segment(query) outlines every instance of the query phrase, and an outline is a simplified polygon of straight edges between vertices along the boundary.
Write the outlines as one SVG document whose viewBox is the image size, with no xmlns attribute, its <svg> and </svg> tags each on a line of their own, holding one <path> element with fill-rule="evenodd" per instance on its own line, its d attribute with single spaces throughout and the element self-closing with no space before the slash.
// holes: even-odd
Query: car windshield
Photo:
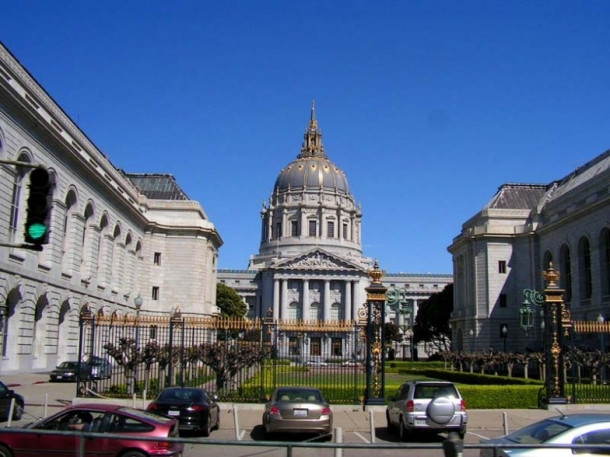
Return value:
<svg viewBox="0 0 610 457">
<path fill-rule="evenodd" d="M 59 368 L 77 368 L 77 362 L 62 362 L 59 366 Z"/>
<path fill-rule="evenodd" d="M 309 390 L 301 390 L 286 389 L 278 391 L 278 392 L 276 397 L 278 401 L 301 401 L 320 402 L 321 398 L 319 391 Z"/>
<path fill-rule="evenodd" d="M 511 434 L 506 436 L 506 439 L 521 444 L 538 444 L 543 443 L 566 431 L 572 427 L 563 423 L 558 422 L 554 420 L 544 420 L 525 427 Z"/>
<path fill-rule="evenodd" d="M 163 391 L 159 397 L 159 400 L 168 401 L 185 401 L 198 402 L 204 400 L 204 395 L 201 390 L 191 389 L 168 389 Z"/>
</svg>

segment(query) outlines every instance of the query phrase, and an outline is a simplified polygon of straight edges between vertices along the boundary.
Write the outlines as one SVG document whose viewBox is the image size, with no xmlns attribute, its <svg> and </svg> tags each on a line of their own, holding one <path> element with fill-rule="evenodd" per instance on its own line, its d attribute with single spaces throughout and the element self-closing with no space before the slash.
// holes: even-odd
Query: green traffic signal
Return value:
<svg viewBox="0 0 610 457">
<path fill-rule="evenodd" d="M 33 241 L 43 239 L 47 232 L 47 226 L 41 223 L 33 223 L 27 227 L 27 232 L 29 236 L 30 239 L 35 240 Z"/>
</svg>

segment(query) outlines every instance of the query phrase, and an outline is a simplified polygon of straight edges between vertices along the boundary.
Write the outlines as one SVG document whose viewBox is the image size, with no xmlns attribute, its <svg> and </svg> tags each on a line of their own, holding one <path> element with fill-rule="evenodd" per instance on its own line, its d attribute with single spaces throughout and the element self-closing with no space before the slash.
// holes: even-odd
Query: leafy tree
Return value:
<svg viewBox="0 0 610 457">
<path fill-rule="evenodd" d="M 449 325 L 449 320 L 453 307 L 453 284 L 448 284 L 442 291 L 432 295 L 419 306 L 413 329 L 414 337 L 414 343 L 427 342 L 436 347 L 437 351 L 449 351 L 451 331 Z"/>
<path fill-rule="evenodd" d="M 384 340 L 387 345 L 393 342 L 402 342 L 403 336 L 398 326 L 391 322 L 386 322 L 384 325 Z"/>
<path fill-rule="evenodd" d="M 222 283 L 217 283 L 217 293 L 216 304 L 220 310 L 221 316 L 224 317 L 230 317 L 243 318 L 247 311 L 247 306 L 240 295 L 232 288 Z"/>
</svg>

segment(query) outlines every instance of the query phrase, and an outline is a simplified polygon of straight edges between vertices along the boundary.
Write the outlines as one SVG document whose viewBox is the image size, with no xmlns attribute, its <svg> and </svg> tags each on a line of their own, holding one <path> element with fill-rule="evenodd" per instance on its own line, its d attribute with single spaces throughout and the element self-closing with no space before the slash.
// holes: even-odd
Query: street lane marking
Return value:
<svg viewBox="0 0 610 457">
<path fill-rule="evenodd" d="M 370 441 L 362 435 L 360 433 L 356 432 L 354 432 L 354 434 L 360 437 L 365 443 L 370 444 Z"/>
<path fill-rule="evenodd" d="M 467 433 L 475 436 L 482 439 L 491 439 L 487 436 L 482 435 L 472 432 L 472 431 L 468 431 Z"/>
<path fill-rule="evenodd" d="M 246 432 L 246 430 L 242 430 L 239 434 L 239 438 L 237 438 L 241 441 L 243 438 Z"/>
</svg>

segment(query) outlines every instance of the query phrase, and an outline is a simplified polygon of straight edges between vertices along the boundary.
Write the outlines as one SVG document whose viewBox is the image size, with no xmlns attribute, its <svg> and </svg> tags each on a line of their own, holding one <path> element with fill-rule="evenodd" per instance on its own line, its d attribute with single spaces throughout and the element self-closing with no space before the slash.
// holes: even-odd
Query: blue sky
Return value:
<svg viewBox="0 0 610 457">
<path fill-rule="evenodd" d="M 269 198 L 279 171 L 298 155 L 313 98 L 328 157 L 346 172 L 352 192 L 363 209 L 363 249 L 388 272 L 452 273 L 452 263 L 447 248 L 461 229 L 461 224 L 481 209 L 504 182 L 545 183 L 558 179 L 610 148 L 610 1 L 496 1 L 490 0 L 436 1 L 211 1 L 107 0 L 103 2 L 63 0 L 14 0 L 3 7 L 0 39 L 75 122 L 117 167 L 129 172 L 172 173 L 191 199 L 199 200 L 224 241 L 219 254 L 219 267 L 245 269 L 250 255 L 258 252 L 261 203 Z"/>
</svg>

